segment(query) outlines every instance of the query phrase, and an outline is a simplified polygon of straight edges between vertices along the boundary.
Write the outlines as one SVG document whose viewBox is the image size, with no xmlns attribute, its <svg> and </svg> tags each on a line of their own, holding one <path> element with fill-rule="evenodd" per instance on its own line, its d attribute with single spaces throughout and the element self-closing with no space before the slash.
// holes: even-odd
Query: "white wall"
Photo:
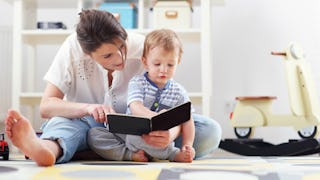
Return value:
<svg viewBox="0 0 320 180">
<path fill-rule="evenodd" d="M 299 42 L 304 48 L 307 54 L 306 59 L 312 63 L 315 77 L 318 87 L 320 82 L 320 72 L 316 72 L 320 64 L 320 21 L 320 0 L 310 0 L 306 1 L 302 0 L 225 0 L 224 6 L 214 6 L 212 9 L 212 33 L 213 75 L 212 79 L 213 83 L 213 93 L 212 102 L 213 106 L 211 114 L 213 118 L 217 120 L 222 125 L 224 138 L 229 138 L 234 137 L 233 130 L 229 124 L 229 113 L 232 109 L 232 105 L 236 96 L 265 95 L 273 95 L 279 97 L 274 103 L 273 109 L 275 113 L 289 113 L 289 109 L 287 92 L 284 74 L 284 68 L 280 57 L 271 56 L 270 52 L 274 50 L 283 50 L 292 41 Z M 296 133 L 290 128 L 287 127 L 283 128 L 259 128 L 256 130 L 255 137 L 261 137 L 274 142 L 280 142 L 285 141 L 289 138 L 297 138 Z M 12 25 L 12 9 L 6 1 L 0 0 L 0 25 Z M 39 81 L 43 78 L 39 76 Z M 69 15 L 67 17 L 74 18 Z M 200 50 L 196 47 L 196 51 Z M 64 20 L 69 22 L 69 19 Z"/>
<path fill-rule="evenodd" d="M 13 18 L 12 14 L 13 12 L 12 13 L 12 8 L 11 4 L 4 0 L 0 0 L 0 26 L 12 26 L 12 22 Z"/>
</svg>

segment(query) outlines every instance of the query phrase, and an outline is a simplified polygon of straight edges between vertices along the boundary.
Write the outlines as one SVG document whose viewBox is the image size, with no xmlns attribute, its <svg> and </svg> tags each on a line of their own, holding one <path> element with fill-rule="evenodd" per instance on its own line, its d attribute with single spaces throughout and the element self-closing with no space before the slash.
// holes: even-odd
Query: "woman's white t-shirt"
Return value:
<svg viewBox="0 0 320 180">
<path fill-rule="evenodd" d="M 51 83 L 60 89 L 65 95 L 64 99 L 68 101 L 83 103 L 104 104 L 112 106 L 117 113 L 126 113 L 127 89 L 129 80 L 135 75 L 143 73 L 144 69 L 141 60 L 142 53 L 143 49 L 144 37 L 143 35 L 128 33 L 127 50 L 128 48 L 126 64 L 122 71 L 113 71 L 113 80 L 112 85 L 109 89 L 107 71 L 104 69 L 89 56 L 83 52 L 77 39 L 76 33 L 72 33 L 65 41 L 60 48 L 54 59 L 54 60 L 44 78 L 46 81 Z"/>
</svg>

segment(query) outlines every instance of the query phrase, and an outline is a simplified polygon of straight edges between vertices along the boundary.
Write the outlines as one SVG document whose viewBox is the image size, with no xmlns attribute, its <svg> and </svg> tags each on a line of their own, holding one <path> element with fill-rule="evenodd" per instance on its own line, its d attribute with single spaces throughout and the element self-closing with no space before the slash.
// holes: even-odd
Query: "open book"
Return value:
<svg viewBox="0 0 320 180">
<path fill-rule="evenodd" d="M 109 128 L 109 131 L 113 133 L 127 134 L 138 135 L 146 134 L 152 131 L 159 130 L 167 130 L 178 125 L 187 121 L 190 119 L 191 111 L 191 102 L 186 102 L 186 103 L 179 105 L 157 115 L 150 118 L 136 116 L 123 114 L 108 114 L 107 116 Z"/>
</svg>

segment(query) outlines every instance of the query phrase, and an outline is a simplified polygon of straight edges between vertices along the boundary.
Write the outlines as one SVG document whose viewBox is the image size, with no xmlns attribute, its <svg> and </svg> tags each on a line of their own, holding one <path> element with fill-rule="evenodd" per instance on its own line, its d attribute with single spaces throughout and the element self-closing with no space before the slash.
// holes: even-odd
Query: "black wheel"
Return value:
<svg viewBox="0 0 320 180">
<path fill-rule="evenodd" d="M 250 127 L 238 127 L 234 128 L 234 131 L 237 137 L 241 139 L 245 139 L 250 137 L 252 132 L 252 128 Z"/>
<path fill-rule="evenodd" d="M 4 150 L 5 152 L 3 156 L 4 161 L 5 160 L 9 160 L 9 147 L 7 146 L 5 146 Z"/>
<path fill-rule="evenodd" d="M 5 154 L 3 157 L 4 160 L 9 160 L 9 154 Z"/>
<path fill-rule="evenodd" d="M 307 139 L 316 137 L 317 133 L 317 126 L 309 126 L 307 127 L 306 127 L 298 131 L 299 136 L 304 139 Z"/>
</svg>

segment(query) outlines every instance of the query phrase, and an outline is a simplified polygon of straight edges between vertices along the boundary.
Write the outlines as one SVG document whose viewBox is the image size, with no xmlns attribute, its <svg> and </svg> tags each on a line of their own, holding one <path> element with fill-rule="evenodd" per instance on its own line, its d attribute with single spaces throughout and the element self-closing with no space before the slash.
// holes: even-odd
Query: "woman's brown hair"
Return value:
<svg viewBox="0 0 320 180">
<path fill-rule="evenodd" d="M 127 33 L 116 18 L 110 13 L 106 11 L 97 10 L 93 9 L 86 10 L 82 10 L 79 14 L 80 16 L 80 20 L 76 28 L 77 38 L 85 54 L 90 54 L 100 47 L 102 44 L 107 43 L 115 44 L 113 40 L 118 39 L 123 42 L 122 44 L 126 45 L 125 42 L 128 36 Z M 125 55 L 122 57 L 126 57 L 127 48 L 125 45 Z"/>
</svg>

